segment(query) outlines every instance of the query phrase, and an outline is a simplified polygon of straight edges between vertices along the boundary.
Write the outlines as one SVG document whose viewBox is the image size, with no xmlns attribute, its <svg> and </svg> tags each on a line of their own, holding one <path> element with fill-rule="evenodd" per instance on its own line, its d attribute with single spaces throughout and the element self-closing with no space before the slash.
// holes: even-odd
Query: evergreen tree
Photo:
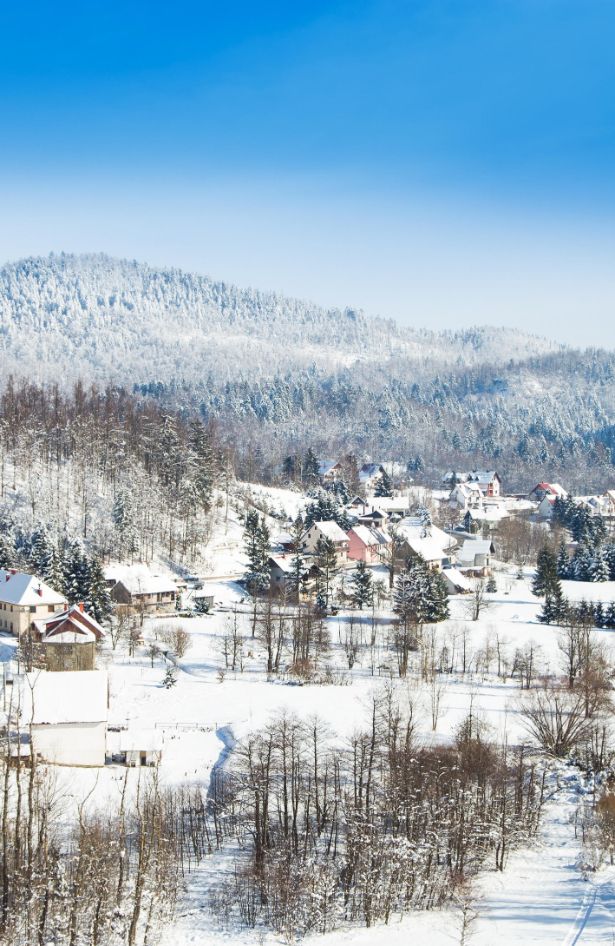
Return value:
<svg viewBox="0 0 615 946">
<path fill-rule="evenodd" d="M 382 474 L 377 481 L 375 488 L 374 495 L 379 498 L 382 497 L 389 498 L 393 496 L 393 489 L 390 477 L 383 468 Z"/>
<path fill-rule="evenodd" d="M 14 566 L 16 554 L 14 538 L 11 532 L 3 529 L 0 533 L 0 568 L 4 569 L 8 569 Z"/>
<path fill-rule="evenodd" d="M 321 536 L 318 540 L 315 551 L 315 562 L 318 568 L 317 587 L 317 600 L 319 604 L 319 609 L 324 611 L 328 609 L 334 580 L 339 570 L 335 545 L 331 540 Z"/>
<path fill-rule="evenodd" d="M 293 550 L 293 555 L 291 561 L 291 579 L 293 591 L 298 595 L 305 590 L 306 579 L 305 575 L 306 571 L 305 558 L 303 547 L 303 541 L 305 533 L 304 523 L 301 515 L 298 515 L 293 524 L 291 531 L 291 538 Z"/>
<path fill-rule="evenodd" d="M 606 555 L 600 546 L 595 551 L 589 569 L 589 577 L 592 582 L 605 582 L 609 580 L 609 566 Z"/>
<path fill-rule="evenodd" d="M 560 579 L 566 579 L 569 577 L 570 567 L 570 561 L 565 542 L 561 541 L 557 555 L 557 574 Z"/>
<path fill-rule="evenodd" d="M 540 597 L 550 594 L 554 584 L 558 582 L 557 567 L 557 558 L 551 547 L 545 546 L 539 552 L 537 558 L 537 566 L 535 575 L 532 584 L 532 593 L 538 597 Z"/>
<path fill-rule="evenodd" d="M 354 606 L 361 610 L 365 607 L 371 606 L 373 599 L 373 587 L 372 574 L 364 561 L 359 561 L 356 568 L 351 577 L 352 590 L 351 597 Z"/>
<path fill-rule="evenodd" d="M 350 527 L 350 521 L 347 513 L 338 503 L 333 495 L 321 489 L 312 501 L 307 505 L 305 513 L 305 526 L 307 530 L 314 522 L 329 521 L 335 521 L 343 531 L 347 532 Z"/>
<path fill-rule="evenodd" d="M 320 465 L 319 461 L 311 447 L 310 446 L 305 456 L 303 466 L 303 481 L 306 485 L 319 483 L 320 479 Z"/>
<path fill-rule="evenodd" d="M 270 536 L 264 518 L 259 516 L 255 510 L 250 510 L 246 516 L 244 531 L 244 547 L 248 560 L 248 569 L 244 577 L 245 584 L 251 595 L 262 594 L 267 591 L 270 585 L 270 570 L 268 561 L 270 553 Z"/>
<path fill-rule="evenodd" d="M 101 561 L 97 556 L 91 556 L 87 561 L 87 574 L 88 584 L 87 593 L 83 598 L 85 608 L 99 623 L 103 623 L 109 619 L 112 611 L 111 599 L 107 586 Z"/>
</svg>

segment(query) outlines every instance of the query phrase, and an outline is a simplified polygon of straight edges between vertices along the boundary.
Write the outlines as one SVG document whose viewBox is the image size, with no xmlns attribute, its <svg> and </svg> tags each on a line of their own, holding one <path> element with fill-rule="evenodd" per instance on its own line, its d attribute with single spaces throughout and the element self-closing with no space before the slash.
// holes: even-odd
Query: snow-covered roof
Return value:
<svg viewBox="0 0 615 946">
<path fill-rule="evenodd" d="M 33 575 L 12 570 L 0 569 L 0 601 L 11 604 L 23 606 L 44 605 L 53 605 L 58 607 L 66 604 L 66 599 L 52 588 Z"/>
<path fill-rule="evenodd" d="M 362 466 L 358 474 L 360 481 L 366 481 L 377 476 L 382 475 L 383 469 L 381 465 L 377 463 L 367 463 Z"/>
<path fill-rule="evenodd" d="M 496 471 L 478 470 L 474 470 L 469 475 L 469 480 L 477 483 L 486 484 L 493 482 L 495 478 L 500 479 Z"/>
<path fill-rule="evenodd" d="M 405 511 L 409 510 L 411 503 L 410 497 L 406 496 L 402 496 L 398 497 L 377 497 L 378 508 L 384 512 L 389 513 L 396 511 Z"/>
<path fill-rule="evenodd" d="M 97 671 L 36 671 L 26 674 L 21 681 L 21 698 L 20 702 L 22 725 L 34 724 L 91 723 L 107 721 L 107 671 Z"/>
<path fill-rule="evenodd" d="M 355 526 L 351 530 L 358 539 L 366 546 L 372 546 L 380 543 L 374 531 L 371 530 L 366 526 L 360 524 Z"/>
<path fill-rule="evenodd" d="M 462 591 L 471 591 L 473 587 L 470 579 L 463 574 L 459 569 L 448 567 L 442 570 L 443 576 L 456 588 Z"/>
<path fill-rule="evenodd" d="M 474 564 L 476 556 L 483 556 L 491 554 L 493 546 L 492 541 L 488 539 L 466 539 L 458 553 L 459 562 Z"/>
<path fill-rule="evenodd" d="M 318 463 L 319 476 L 324 477 L 338 466 L 339 461 L 332 459 L 326 459 L 324 460 L 320 460 Z"/>
<path fill-rule="evenodd" d="M 163 576 L 144 574 L 139 575 L 126 575 L 121 578 L 118 583 L 123 585 L 127 589 L 131 595 L 152 594 L 163 594 L 176 592 L 177 588 L 173 579 Z"/>
<path fill-rule="evenodd" d="M 425 525 L 419 517 L 407 517 L 400 522 L 397 527 L 397 532 L 400 537 L 405 540 L 413 551 L 427 561 L 439 561 L 448 556 L 448 551 L 454 543 L 451 537 L 434 525 Z"/>
<path fill-rule="evenodd" d="M 280 556 L 276 556 L 272 555 L 268 558 L 274 565 L 276 567 L 281 571 L 288 574 L 292 571 L 292 558 L 287 558 Z"/>
<path fill-rule="evenodd" d="M 333 542 L 337 542 L 348 541 L 347 536 L 338 524 L 334 520 L 316 521 L 314 525 L 326 538 Z"/>
<path fill-rule="evenodd" d="M 81 605 L 73 605 L 66 609 L 60 610 L 45 618 L 38 619 L 34 623 L 36 629 L 41 635 L 43 642 L 48 643 L 88 642 L 106 637 L 106 633 L 102 626 L 89 614 L 83 610 Z"/>
</svg>

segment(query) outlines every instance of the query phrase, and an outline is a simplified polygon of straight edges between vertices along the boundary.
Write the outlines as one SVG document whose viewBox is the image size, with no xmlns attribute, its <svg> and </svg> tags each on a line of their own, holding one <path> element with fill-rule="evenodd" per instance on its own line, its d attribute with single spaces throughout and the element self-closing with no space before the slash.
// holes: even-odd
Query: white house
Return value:
<svg viewBox="0 0 615 946">
<path fill-rule="evenodd" d="M 66 607 L 67 603 L 65 597 L 33 575 L 17 571 L 16 569 L 0 569 L 0 628 L 9 631 L 18 636 L 29 630 L 33 622 Z"/>
<path fill-rule="evenodd" d="M 407 517 L 400 522 L 395 530 L 401 545 L 401 552 L 409 555 L 414 554 L 422 557 L 433 570 L 440 570 L 449 562 L 450 556 L 456 544 L 455 540 L 438 527 L 432 524 L 425 524 L 419 517 Z"/>
<path fill-rule="evenodd" d="M 491 497 L 498 497 L 501 493 L 501 479 L 499 475 L 496 471 L 474 470 L 468 476 L 467 482 L 478 484 L 484 496 Z"/>
<path fill-rule="evenodd" d="M 129 767 L 156 766 L 161 761 L 163 746 L 163 735 L 160 730 L 148 729 L 130 729 L 119 733 L 119 754 L 123 762 Z"/>
<path fill-rule="evenodd" d="M 108 714 L 108 684 L 106 671 L 65 671 L 61 672 L 35 671 L 25 674 L 21 679 L 20 696 L 20 728 L 23 734 L 31 733 L 32 752 L 47 763 L 75 766 L 101 766 L 105 764 L 106 746 L 106 729 Z"/>
<path fill-rule="evenodd" d="M 321 538 L 326 539 L 333 543 L 336 553 L 338 564 L 346 563 L 348 556 L 349 540 L 347 536 L 338 524 L 332 520 L 314 522 L 309 528 L 306 533 L 303 542 L 303 547 L 305 551 L 315 555 L 318 542 Z"/>
<path fill-rule="evenodd" d="M 495 553 L 495 547 L 493 542 L 489 539 L 466 539 L 463 544 L 457 555 L 459 565 L 463 568 L 474 568 L 485 569 L 490 567 L 492 557 Z"/>
<path fill-rule="evenodd" d="M 478 509 L 483 503 L 483 493 L 478 483 L 472 482 L 466 482 L 455 485 L 450 494 L 449 498 L 449 502 L 452 506 L 465 512 L 470 509 Z"/>
</svg>

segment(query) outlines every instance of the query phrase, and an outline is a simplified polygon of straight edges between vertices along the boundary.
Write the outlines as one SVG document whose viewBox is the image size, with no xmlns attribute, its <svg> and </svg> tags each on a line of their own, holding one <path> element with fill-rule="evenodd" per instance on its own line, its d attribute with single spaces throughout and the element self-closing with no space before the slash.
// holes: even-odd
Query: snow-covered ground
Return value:
<svg viewBox="0 0 615 946">
<path fill-rule="evenodd" d="M 406 680 L 396 678 L 394 655 L 389 651 L 385 632 L 391 612 L 353 613 L 354 633 L 365 641 L 350 671 L 343 644 L 352 616 L 343 611 L 328 621 L 330 648 L 320 665 L 329 667 L 335 682 L 324 685 L 302 683 L 288 676 L 267 679 L 262 645 L 251 634 L 252 609 L 239 585 L 219 577 L 206 585 L 218 605 L 212 615 L 189 618 L 171 616 L 145 619 L 143 645 L 132 658 L 121 643 L 115 653 L 108 646 L 101 656 L 110 676 L 110 727 L 157 732 L 164 742 L 159 774 L 163 784 L 192 783 L 208 787 L 213 766 L 227 755 L 231 742 L 260 727 L 283 708 L 303 718 L 318 715 L 344 740 L 367 718 L 370 696 L 389 682 L 403 698 L 411 697 L 417 708 L 419 738 L 425 745 L 449 740 L 470 709 L 488 724 L 492 738 L 514 744 L 528 739 L 519 712 L 519 681 L 497 677 L 497 648 L 502 662 L 512 666 L 515 650 L 533 645 L 537 672 L 559 673 L 562 668 L 557 629 L 536 622 L 541 602 L 530 593 L 529 581 L 504 572 L 498 574 L 498 589 L 477 622 L 468 617 L 466 598 L 451 598 L 451 619 L 436 628 L 437 641 L 459 652 L 465 639 L 467 672 L 440 676 L 441 708 L 434 728 L 428 684 L 422 684 L 415 666 Z M 479 880 L 478 916 L 471 941 L 481 946 L 497 943 L 612 943 L 615 926 L 615 889 L 611 872 L 602 872 L 586 882 L 577 864 L 580 852 L 572 821 L 582 787 L 575 770 L 561 766 L 553 773 L 540 838 L 535 847 L 514 852 L 504 874 L 486 871 Z M 188 880 L 176 923 L 162 942 L 176 946 L 219 946 L 230 943 L 278 942 L 277 937 L 220 929 L 209 909 L 205 892 L 213 874 L 223 866 L 223 855 L 213 854 Z M 348 943 L 382 946 L 413 943 L 441 946 L 459 940 L 457 911 L 453 908 L 394 919 L 386 928 L 342 930 L 308 941 L 316 946 L 344 946 Z M 57 777 L 76 802 L 92 788 L 91 805 L 119 796 L 126 769 L 110 764 L 102 770 L 58 770 Z M 161 685 L 169 664 L 162 655 L 150 654 L 150 646 L 178 623 L 189 634 L 190 648 L 177 663 L 176 684 L 168 689 Z M 245 640 L 242 671 L 224 670 L 221 643 L 235 615 Z M 598 591 L 604 601 L 615 597 L 615 584 L 578 587 L 579 599 Z M 379 642 L 373 653 L 367 644 L 372 619 L 377 623 Z M 613 631 L 595 631 L 610 651 L 615 643 Z M 8 659 L 14 650 L 10 638 L 3 638 L 0 659 Z M 576 583 L 566 583 L 565 594 L 577 591 Z M 134 785 L 139 774 L 136 770 L 129 775 Z"/>
</svg>

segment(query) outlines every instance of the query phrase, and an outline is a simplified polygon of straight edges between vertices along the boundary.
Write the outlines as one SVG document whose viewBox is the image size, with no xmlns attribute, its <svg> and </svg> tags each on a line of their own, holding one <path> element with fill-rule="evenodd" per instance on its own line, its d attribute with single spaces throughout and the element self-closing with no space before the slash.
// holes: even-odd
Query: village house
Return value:
<svg viewBox="0 0 615 946">
<path fill-rule="evenodd" d="M 162 757 L 163 743 L 163 733 L 159 730 L 149 729 L 145 730 L 132 728 L 120 732 L 117 741 L 117 756 L 127 767 L 156 766 L 160 763 Z"/>
<path fill-rule="evenodd" d="M 471 509 L 477 509 L 481 507 L 484 501 L 483 493 L 478 483 L 472 482 L 465 482 L 455 485 L 451 491 L 449 498 L 449 502 L 453 507 L 465 512 Z"/>
<path fill-rule="evenodd" d="M 173 579 L 153 575 L 142 574 L 125 576 L 121 578 L 115 583 L 110 592 L 112 600 L 119 604 L 128 605 L 144 611 L 169 611 L 174 609 L 178 595 L 177 588 Z"/>
<path fill-rule="evenodd" d="M 368 564 L 376 564 L 382 561 L 391 542 L 391 537 L 383 531 L 378 529 L 370 529 L 362 525 L 356 525 L 349 530 L 348 535 L 349 544 L 348 559 L 356 561 L 362 561 Z"/>
<path fill-rule="evenodd" d="M 106 754 L 106 730 L 108 714 L 108 684 L 106 671 L 50 672 L 43 670 L 25 674 L 21 679 L 19 706 L 21 731 L 31 734 L 31 753 L 45 762 L 61 765 L 78 766 L 104 766 Z"/>
<path fill-rule="evenodd" d="M 376 463 L 365 463 L 360 469 L 358 473 L 359 482 L 363 488 L 367 491 L 373 490 L 382 478 L 384 471 L 383 465 Z"/>
<path fill-rule="evenodd" d="M 430 523 L 426 523 L 419 517 L 407 517 L 397 525 L 396 530 L 399 552 L 402 557 L 407 558 L 418 556 L 424 560 L 432 570 L 440 571 L 451 562 L 451 555 L 456 545 L 455 540 L 438 527 Z"/>
<path fill-rule="evenodd" d="M 39 643 L 43 650 L 46 670 L 53 672 L 70 671 L 91 671 L 95 669 L 96 644 L 105 638 L 106 633 L 100 624 L 84 610 L 83 602 L 44 618 L 36 620 L 33 624 L 32 632 L 33 640 Z"/>
<path fill-rule="evenodd" d="M 566 492 L 560 484 L 556 483 L 551 484 L 546 482 L 540 482 L 532 489 L 528 495 L 529 499 L 540 503 L 546 496 L 550 496 L 554 499 L 558 496 L 561 498 L 566 498 L 567 494 Z"/>
<path fill-rule="evenodd" d="M 501 495 L 501 479 L 499 475 L 496 471 L 475 470 L 468 474 L 467 483 L 476 483 L 485 497 L 497 497 Z"/>
<path fill-rule="evenodd" d="M 33 575 L 20 572 L 14 569 L 0 569 L 0 628 L 11 632 L 19 637 L 30 629 L 34 621 L 68 606 L 65 597 Z"/>
<path fill-rule="evenodd" d="M 335 548 L 338 565 L 346 563 L 348 556 L 349 541 L 347 536 L 337 523 L 332 520 L 314 522 L 308 529 L 303 540 L 303 550 L 313 555 L 316 554 L 317 545 L 320 539 L 327 539 L 333 544 Z"/>
<path fill-rule="evenodd" d="M 462 569 L 475 570 L 485 575 L 489 573 L 491 565 L 492 558 L 495 554 L 495 546 L 492 540 L 488 539 L 466 539 L 457 554 L 458 564 Z"/>
<path fill-rule="evenodd" d="M 339 461 L 331 459 L 326 459 L 318 462 L 318 473 L 320 481 L 324 485 L 331 485 L 342 478 L 342 466 Z"/>
</svg>

